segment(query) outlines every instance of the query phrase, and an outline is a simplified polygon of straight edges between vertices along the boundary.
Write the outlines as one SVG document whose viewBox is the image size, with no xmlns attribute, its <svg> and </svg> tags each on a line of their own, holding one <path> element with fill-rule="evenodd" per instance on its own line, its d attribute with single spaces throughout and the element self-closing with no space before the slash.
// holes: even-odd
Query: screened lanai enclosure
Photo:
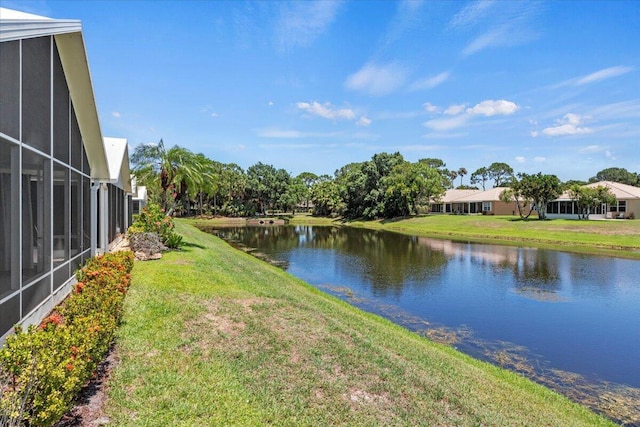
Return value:
<svg viewBox="0 0 640 427">
<path fill-rule="evenodd" d="M 126 149 L 119 151 L 114 166 L 110 167 L 100 129 L 79 21 L 54 20 L 0 8 L 0 343 L 17 323 L 31 324 L 39 322 L 70 291 L 75 272 L 89 257 L 107 249 L 110 242 L 118 235 L 125 232 L 129 222 L 127 211 L 130 198 L 128 155 Z"/>
</svg>

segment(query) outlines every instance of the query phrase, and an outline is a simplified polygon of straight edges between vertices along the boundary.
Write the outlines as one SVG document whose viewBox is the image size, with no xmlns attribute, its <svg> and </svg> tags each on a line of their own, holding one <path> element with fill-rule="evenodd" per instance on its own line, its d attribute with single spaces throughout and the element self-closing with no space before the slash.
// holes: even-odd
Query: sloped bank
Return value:
<svg viewBox="0 0 640 427">
<path fill-rule="evenodd" d="M 107 413 L 115 425 L 544 425 L 612 425 L 608 420 L 529 380 L 434 343 L 374 315 L 368 314 L 321 292 L 277 268 L 270 266 L 181 221 L 176 228 L 187 242 L 182 251 L 171 252 L 155 263 L 137 263 L 132 274 L 132 286 L 125 304 L 124 321 L 117 338 L 119 363 L 110 380 Z"/>
</svg>

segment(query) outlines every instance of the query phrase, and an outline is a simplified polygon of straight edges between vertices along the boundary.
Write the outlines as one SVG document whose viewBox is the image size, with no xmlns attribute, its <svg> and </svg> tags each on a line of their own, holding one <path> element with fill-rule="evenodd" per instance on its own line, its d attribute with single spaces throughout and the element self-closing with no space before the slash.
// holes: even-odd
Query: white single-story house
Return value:
<svg viewBox="0 0 640 427">
<path fill-rule="evenodd" d="M 481 213 L 495 215 L 516 215 L 518 214 L 515 202 L 504 202 L 500 200 L 500 194 L 507 188 L 503 187 L 495 187 L 486 191 L 478 190 L 463 190 L 453 189 L 447 190 L 445 194 L 440 201 L 432 204 L 432 213 L 474 214 Z"/>
<path fill-rule="evenodd" d="M 147 190 L 146 186 L 138 186 L 136 180 L 135 176 L 132 176 L 132 206 L 131 213 L 134 215 L 140 213 L 142 209 L 146 206 L 148 198 L 147 195 Z"/>
<path fill-rule="evenodd" d="M 69 293 L 75 280 L 74 272 L 90 257 L 107 250 L 112 240 L 128 227 L 128 209 L 131 190 L 128 153 L 126 143 L 103 140 L 80 21 L 55 19 L 0 8 L 0 343 L 16 324 L 35 325 Z"/>
<path fill-rule="evenodd" d="M 586 187 L 595 188 L 599 186 L 608 188 L 612 194 L 617 198 L 616 203 L 611 205 L 603 203 L 596 207 L 595 212 L 590 212 L 589 219 L 615 219 L 640 218 L 640 187 L 636 187 L 616 182 L 608 181 L 601 181 L 585 185 Z M 551 219 L 566 218 L 564 219 L 578 218 L 578 210 L 576 204 L 571 198 L 568 191 L 565 191 L 555 200 L 547 204 L 547 217 Z"/>
</svg>

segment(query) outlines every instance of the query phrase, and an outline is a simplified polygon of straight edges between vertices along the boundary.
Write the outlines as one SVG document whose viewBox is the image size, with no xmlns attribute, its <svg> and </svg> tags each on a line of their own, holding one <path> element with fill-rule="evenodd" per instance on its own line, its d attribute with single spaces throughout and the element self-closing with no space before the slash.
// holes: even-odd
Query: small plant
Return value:
<svg viewBox="0 0 640 427">
<path fill-rule="evenodd" d="M 129 237 L 137 233 L 158 233 L 163 244 L 169 248 L 178 248 L 182 243 L 182 239 L 178 234 L 173 231 L 174 227 L 173 219 L 165 214 L 164 210 L 158 205 L 150 202 L 138 215 L 134 215 L 134 219 L 133 223 L 128 230 Z"/>
</svg>

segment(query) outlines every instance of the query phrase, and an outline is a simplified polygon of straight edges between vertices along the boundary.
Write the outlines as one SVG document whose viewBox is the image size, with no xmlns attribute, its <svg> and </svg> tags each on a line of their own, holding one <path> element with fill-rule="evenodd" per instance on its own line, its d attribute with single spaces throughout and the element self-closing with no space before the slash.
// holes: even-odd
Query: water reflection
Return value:
<svg viewBox="0 0 640 427">
<path fill-rule="evenodd" d="M 640 268 L 639 261 L 564 253 L 539 249 L 458 242 L 346 227 L 281 226 L 277 227 L 248 227 L 217 230 L 222 237 L 233 240 L 286 263 L 289 272 L 366 310 L 377 313 L 433 339 L 448 342 L 472 356 L 485 359 L 526 375 L 571 396 L 603 395 L 602 388 L 623 390 L 633 397 L 640 391 L 640 283 L 637 279 Z M 624 420 L 640 420 L 640 408 L 625 405 L 632 415 Z M 580 394 L 576 384 L 571 378 L 580 378 Z M 592 407 L 604 411 L 598 404 L 591 402 Z"/>
</svg>

